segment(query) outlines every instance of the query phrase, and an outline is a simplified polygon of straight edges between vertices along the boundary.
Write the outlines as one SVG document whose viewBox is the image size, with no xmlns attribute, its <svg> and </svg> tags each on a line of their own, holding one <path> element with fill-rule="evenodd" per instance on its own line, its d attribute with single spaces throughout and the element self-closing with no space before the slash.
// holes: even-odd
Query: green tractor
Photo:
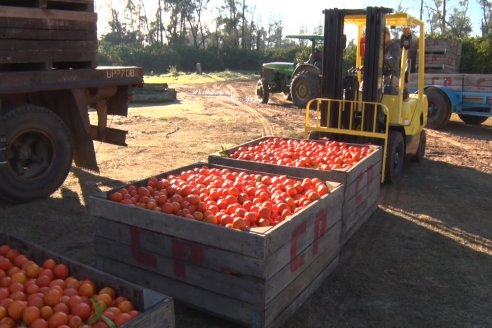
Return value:
<svg viewBox="0 0 492 328">
<path fill-rule="evenodd" d="M 270 93 L 284 93 L 287 97 L 287 99 L 292 100 L 293 104 L 300 107 L 305 107 L 309 100 L 319 97 L 321 94 L 321 72 L 322 56 L 321 52 L 317 49 L 317 45 L 323 41 L 323 36 L 317 35 L 289 35 L 285 37 L 311 41 L 311 54 L 308 62 L 303 63 L 283 62 L 274 62 L 262 64 L 261 75 L 256 87 L 256 94 L 260 103 L 267 103 L 269 99 Z"/>
</svg>

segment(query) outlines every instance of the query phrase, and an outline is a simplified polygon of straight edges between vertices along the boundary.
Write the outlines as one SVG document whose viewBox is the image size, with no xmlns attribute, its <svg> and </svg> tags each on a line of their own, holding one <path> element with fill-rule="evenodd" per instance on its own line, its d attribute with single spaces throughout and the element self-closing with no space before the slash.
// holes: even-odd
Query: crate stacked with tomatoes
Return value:
<svg viewBox="0 0 492 328">
<path fill-rule="evenodd" d="M 381 147 L 370 145 L 360 145 L 328 140 L 311 140 L 291 138 L 263 137 L 210 156 L 209 162 L 215 164 L 304 178 L 317 178 L 323 181 L 333 181 L 341 183 L 346 187 L 343 202 L 342 231 L 341 241 L 344 245 L 358 229 L 376 210 L 380 191 L 382 152 Z"/>
<path fill-rule="evenodd" d="M 131 327 L 174 327 L 173 299 L 168 297 L 132 284 L 68 259 L 60 257 L 37 246 L 9 236 L 0 234 L 0 328 L 15 327 L 49 328 L 53 327 L 102 328 Z M 156 317 L 160 323 L 156 325 Z"/>
<path fill-rule="evenodd" d="M 96 260 L 101 269 L 156 290 L 211 313 L 247 326 L 264 327 L 277 326 L 289 317 L 332 271 L 338 263 L 343 195 L 343 186 L 339 183 L 328 182 L 317 178 L 293 178 L 285 175 L 271 174 L 203 163 L 198 163 L 184 167 L 90 198 L 89 209 L 96 222 Z"/>
</svg>

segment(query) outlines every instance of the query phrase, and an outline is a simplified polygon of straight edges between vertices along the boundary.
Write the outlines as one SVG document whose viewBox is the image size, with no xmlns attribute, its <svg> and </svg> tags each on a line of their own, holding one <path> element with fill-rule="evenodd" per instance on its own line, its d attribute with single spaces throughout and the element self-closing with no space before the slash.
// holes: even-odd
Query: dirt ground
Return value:
<svg viewBox="0 0 492 328">
<path fill-rule="evenodd" d="M 337 269 L 288 321 L 285 327 L 492 327 L 492 206 L 490 202 L 492 191 L 492 119 L 480 127 L 466 126 L 455 117 L 443 131 L 428 130 L 428 145 L 425 162 L 421 164 L 408 163 L 400 185 L 383 186 L 378 209 L 345 246 Z M 74 167 L 64 185 L 48 199 L 20 205 L 0 204 L 0 231 L 29 240 L 64 255 L 91 265 L 95 262 L 92 235 L 95 223 L 85 207 L 87 196 L 199 161 L 206 161 L 208 154 L 266 135 L 289 136 L 302 136 L 305 111 L 294 107 L 278 95 L 266 105 L 257 104 L 254 95 L 254 81 L 178 86 L 178 102 L 170 104 L 133 105 L 128 117 L 111 119 L 111 127 L 129 130 L 127 148 L 95 143 L 100 168 L 99 174 Z M 176 327 L 231 327 L 235 325 L 176 303 Z"/>
</svg>

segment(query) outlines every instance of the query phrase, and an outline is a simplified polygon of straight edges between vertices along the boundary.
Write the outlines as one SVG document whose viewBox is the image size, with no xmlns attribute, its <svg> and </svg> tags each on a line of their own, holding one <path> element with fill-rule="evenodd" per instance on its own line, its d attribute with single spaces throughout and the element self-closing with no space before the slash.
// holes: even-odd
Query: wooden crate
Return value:
<svg viewBox="0 0 492 328">
<path fill-rule="evenodd" d="M 333 181 L 341 183 L 345 186 L 345 192 L 343 200 L 342 232 L 341 241 L 343 246 L 357 230 L 371 215 L 375 210 L 377 206 L 380 189 L 382 157 L 382 151 L 380 147 L 376 146 L 369 146 L 376 150 L 372 154 L 358 163 L 348 170 L 340 169 L 325 171 L 315 169 L 269 164 L 243 160 L 234 159 L 217 154 L 213 154 L 209 156 L 209 163 L 252 170 L 277 174 L 283 174 L 296 177 L 305 178 L 310 178 L 317 177 L 324 181 Z M 227 156 L 233 153 L 240 147 L 246 147 L 256 145 L 271 137 L 263 137 L 227 150 L 226 149 Z"/>
<path fill-rule="evenodd" d="M 425 74 L 424 81 L 424 85 L 429 86 L 436 85 L 445 87 L 456 91 L 475 92 L 490 92 L 492 89 L 492 79 L 491 75 L 483 74 Z M 417 89 L 418 78 L 418 74 L 410 74 L 408 87 L 412 90 Z"/>
<path fill-rule="evenodd" d="M 291 218 L 273 227 L 253 228 L 249 231 L 238 231 L 211 224 L 113 202 L 106 199 L 106 194 L 89 198 L 89 209 L 96 222 L 95 243 L 98 266 L 103 270 L 164 293 L 194 307 L 234 322 L 251 327 L 278 327 L 296 311 L 334 269 L 338 262 L 341 221 L 341 207 L 343 196 L 343 186 L 337 183 L 329 183 L 331 192 L 308 206 Z M 158 176 L 163 177 L 204 165 L 195 164 Z M 211 167 L 221 166 L 205 164 Z"/>
<path fill-rule="evenodd" d="M 433 39 L 427 38 L 425 41 L 425 50 L 426 54 L 440 54 L 457 55 L 461 54 L 462 45 L 459 40 L 439 39 Z"/>
<path fill-rule="evenodd" d="M 464 74 L 439 74 L 425 74 L 424 79 L 424 86 L 430 86 L 434 85 L 443 86 L 456 91 L 463 91 L 464 85 Z M 416 90 L 418 81 L 418 74 L 409 74 L 409 81 L 408 86 L 410 90 Z"/>
<path fill-rule="evenodd" d="M 0 71 L 36 70 L 80 68 L 95 68 L 97 64 L 97 14 L 88 12 L 79 12 L 56 10 L 46 10 L 35 8 L 25 8 L 6 6 L 0 6 Z"/>
<path fill-rule="evenodd" d="M 457 68 L 455 69 L 459 69 L 460 61 L 460 57 L 455 55 L 451 56 L 451 55 L 429 54 L 425 54 L 425 62 L 426 66 L 429 65 L 447 65 Z"/>
<path fill-rule="evenodd" d="M 94 0 L 21 0 L 23 1 L 15 0 L 0 0 L 0 6 L 28 7 L 32 8 L 53 9 L 61 10 L 78 11 L 83 11 L 94 12 Z"/>
<path fill-rule="evenodd" d="M 471 92 L 492 92 L 492 74 L 463 74 L 464 91 Z"/>
<path fill-rule="evenodd" d="M 96 283 L 97 289 L 107 286 L 113 287 L 118 295 L 123 295 L 133 302 L 137 310 L 141 311 L 142 313 L 126 324 L 121 327 L 126 328 L 139 328 L 143 327 L 154 328 L 175 328 L 174 306 L 172 298 L 143 287 L 134 284 L 88 266 L 59 255 L 33 244 L 11 236 L 0 233 L 0 244 L 8 244 L 22 252 L 30 259 L 39 264 L 43 263 L 46 258 L 54 258 L 57 262 L 66 264 L 69 268 L 72 275 L 79 279 L 89 279 Z"/>
<path fill-rule="evenodd" d="M 457 40 L 437 39 L 426 39 L 425 46 L 425 72 L 432 74 L 447 74 L 458 73 L 460 69 L 461 55 L 461 42 Z M 418 54 L 415 58 L 416 65 L 418 68 Z"/>
</svg>

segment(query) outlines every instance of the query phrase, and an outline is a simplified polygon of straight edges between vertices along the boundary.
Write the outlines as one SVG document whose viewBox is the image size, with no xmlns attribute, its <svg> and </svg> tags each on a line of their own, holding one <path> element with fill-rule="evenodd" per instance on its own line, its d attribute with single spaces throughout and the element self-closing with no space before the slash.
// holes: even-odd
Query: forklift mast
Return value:
<svg viewBox="0 0 492 328">
<path fill-rule="evenodd" d="M 366 50 L 364 60 L 364 68 L 363 81 L 362 100 L 369 102 L 376 102 L 380 101 L 383 81 L 382 74 L 385 19 L 385 15 L 392 12 L 392 9 L 380 7 L 368 7 L 365 9 L 325 9 L 323 12 L 325 16 L 322 86 L 322 97 L 332 99 L 342 99 L 344 95 L 344 83 L 342 75 L 343 59 L 343 52 L 346 45 L 346 38 L 344 34 L 344 20 L 345 16 L 354 15 L 366 15 Z M 328 126 L 326 114 L 321 110 L 321 126 Z M 331 119 L 335 121 L 338 119 L 335 114 Z"/>
<path fill-rule="evenodd" d="M 384 55 L 384 41 L 385 19 L 386 14 L 392 13 L 392 9 L 379 7 L 367 7 L 366 24 L 366 50 L 364 60 L 363 88 L 362 101 L 377 102 L 381 101 L 381 94 L 383 85 L 382 74 L 382 70 Z"/>
</svg>

